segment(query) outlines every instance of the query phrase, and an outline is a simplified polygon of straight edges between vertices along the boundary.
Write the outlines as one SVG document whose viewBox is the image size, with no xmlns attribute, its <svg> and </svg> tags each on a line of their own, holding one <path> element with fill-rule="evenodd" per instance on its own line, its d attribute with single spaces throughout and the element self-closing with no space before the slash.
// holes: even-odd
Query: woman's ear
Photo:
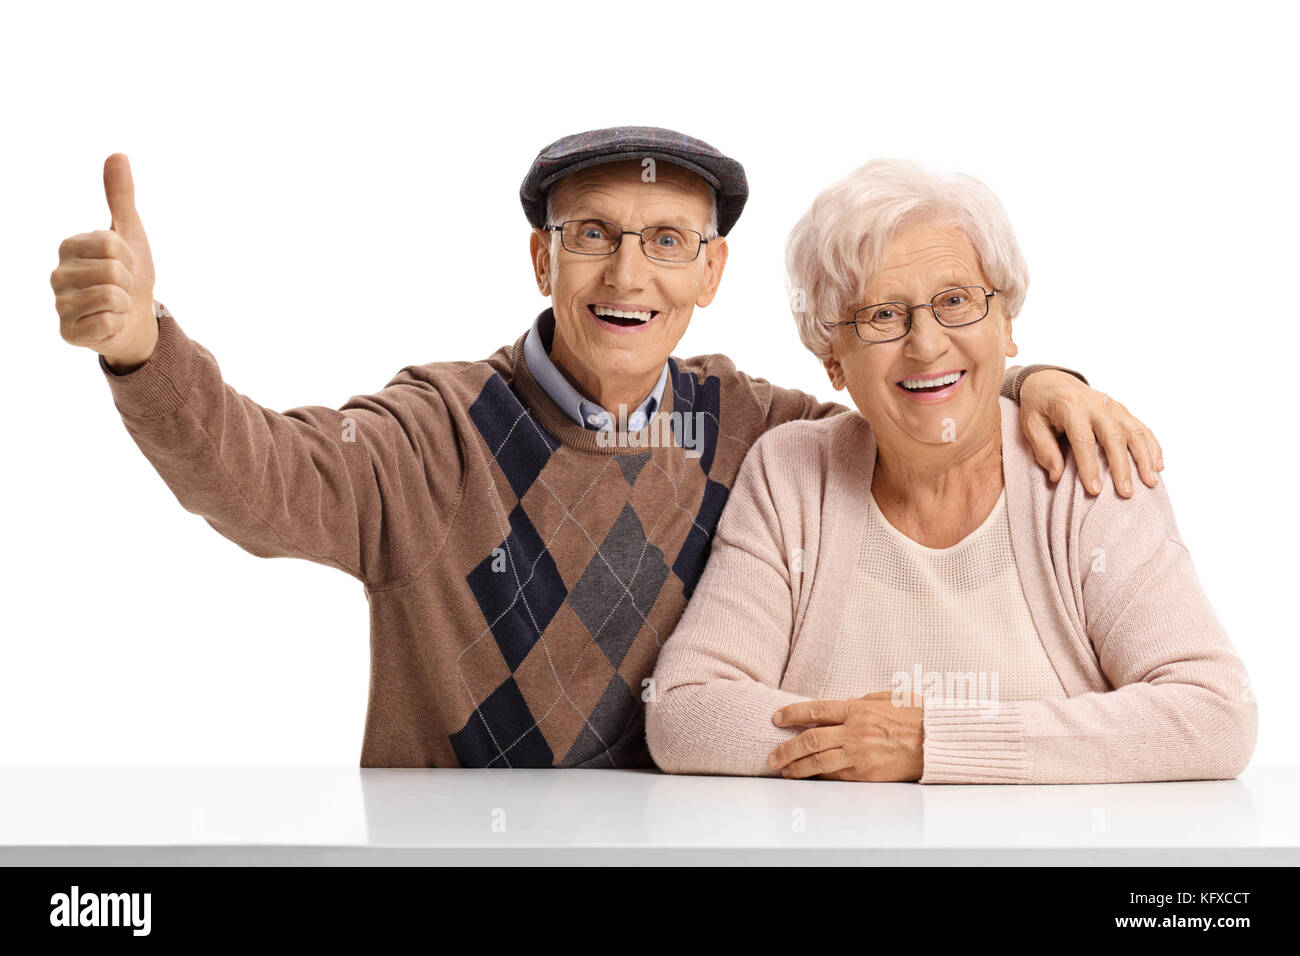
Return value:
<svg viewBox="0 0 1300 956">
<path fill-rule="evenodd" d="M 1018 347 L 1013 339 L 1012 328 L 1012 321 L 1009 317 L 1004 319 L 1005 325 L 1005 332 L 1006 346 L 1005 355 L 1008 357 L 1015 357 L 1018 353 Z"/>
<path fill-rule="evenodd" d="M 838 358 L 833 355 L 823 362 L 832 386 L 837 390 L 842 390 L 845 386 L 845 382 L 843 370 Z"/>
</svg>

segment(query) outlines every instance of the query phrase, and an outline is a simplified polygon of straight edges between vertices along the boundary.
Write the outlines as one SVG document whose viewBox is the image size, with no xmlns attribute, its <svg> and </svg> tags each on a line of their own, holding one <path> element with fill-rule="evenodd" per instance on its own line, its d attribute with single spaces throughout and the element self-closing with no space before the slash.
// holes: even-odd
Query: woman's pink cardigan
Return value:
<svg viewBox="0 0 1300 956">
<path fill-rule="evenodd" d="M 1068 698 L 999 703 L 994 717 L 978 702 L 967 707 L 926 699 L 924 714 L 924 773 L 920 783 L 1078 783 L 1233 778 L 1248 764 L 1257 735 L 1257 710 L 1244 668 L 1207 600 L 1177 529 L 1163 479 L 1154 490 L 1136 481 L 1133 498 L 1114 495 L 1102 460 L 1105 491 L 1095 499 L 1085 494 L 1070 454 L 1060 483 L 1051 484 L 1019 431 L 1016 405 L 999 398 L 1008 514 L 1016 563 L 1034 623 Z M 766 762 L 771 749 L 800 731 L 771 724 L 772 712 L 789 703 L 821 697 L 866 516 L 876 449 L 871 429 L 858 411 L 819 420 L 790 422 L 767 432 L 751 447 L 729 496 L 704 573 L 677 627 L 660 653 L 647 706 L 647 741 L 659 768 L 674 773 L 776 775 Z"/>
</svg>

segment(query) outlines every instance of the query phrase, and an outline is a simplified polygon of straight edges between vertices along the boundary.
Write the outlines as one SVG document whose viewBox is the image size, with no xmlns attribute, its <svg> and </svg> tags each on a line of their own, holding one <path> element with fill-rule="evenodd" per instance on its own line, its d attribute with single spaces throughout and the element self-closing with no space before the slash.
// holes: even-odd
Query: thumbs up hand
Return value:
<svg viewBox="0 0 1300 956">
<path fill-rule="evenodd" d="M 154 265 L 145 231 L 135 207 L 133 182 L 127 155 L 118 153 L 109 156 L 104 165 L 104 186 L 111 217 L 111 228 L 70 236 L 59 246 L 59 264 L 50 275 L 55 296 L 61 335 L 69 344 L 87 347 L 103 355 L 110 368 L 122 375 L 147 362 L 157 344 L 158 330 L 153 308 Z"/>
</svg>

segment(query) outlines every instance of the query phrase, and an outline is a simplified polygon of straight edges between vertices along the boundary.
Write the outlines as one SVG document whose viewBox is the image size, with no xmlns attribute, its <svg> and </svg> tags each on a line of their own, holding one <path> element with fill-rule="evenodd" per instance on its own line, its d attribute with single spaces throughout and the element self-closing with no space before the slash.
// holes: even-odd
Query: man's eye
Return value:
<svg viewBox="0 0 1300 956">
<path fill-rule="evenodd" d="M 603 230 L 598 227 L 587 227 L 583 233 L 583 238 L 594 239 L 598 239 L 605 238 Z"/>
<path fill-rule="evenodd" d="M 656 238 L 656 244 L 666 247 L 672 247 L 678 244 L 678 240 L 676 236 L 669 234 L 665 234 Z"/>
</svg>

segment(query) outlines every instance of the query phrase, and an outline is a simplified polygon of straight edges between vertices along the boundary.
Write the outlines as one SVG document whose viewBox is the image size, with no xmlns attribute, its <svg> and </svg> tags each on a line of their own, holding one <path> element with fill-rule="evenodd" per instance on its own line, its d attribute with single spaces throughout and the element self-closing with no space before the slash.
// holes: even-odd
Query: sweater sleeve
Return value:
<svg viewBox="0 0 1300 956">
<path fill-rule="evenodd" d="M 779 776 L 767 763 L 771 750 L 800 731 L 773 725 L 771 716 L 784 705 L 810 699 L 779 689 L 791 649 L 795 598 L 786 540 L 765 475 L 765 440 L 761 438 L 745 457 L 718 524 L 708 561 L 682 618 L 661 651 L 654 674 L 652 699 L 646 702 L 646 738 L 653 760 L 665 772 Z"/>
<path fill-rule="evenodd" d="M 378 393 L 353 397 L 340 408 L 304 406 L 280 412 L 265 408 L 225 383 L 214 355 L 187 336 L 164 306 L 157 311 L 159 338 L 154 353 L 143 365 L 124 375 L 113 372 L 99 355 L 99 364 L 128 433 L 182 505 L 241 548 L 258 557 L 297 557 L 340 569 L 370 585 L 399 581 L 437 548 L 446 533 L 463 485 L 464 458 L 437 391 L 403 371 Z"/>
<path fill-rule="evenodd" d="M 1001 704 L 996 714 L 982 714 L 980 707 L 924 706 L 924 783 L 1093 783 L 1234 778 L 1245 768 L 1255 747 L 1258 717 L 1244 669 L 1199 583 L 1188 552 L 1178 534 L 1163 481 L 1154 490 L 1142 485 L 1131 500 L 1098 499 L 1081 522 L 1072 547 L 1070 579 L 1080 591 L 1088 638 L 1111 690 L 1066 698 Z M 1059 514 L 1089 507 L 1080 487 Z"/>
<path fill-rule="evenodd" d="M 757 379 L 755 383 L 762 383 L 768 402 L 767 411 L 766 428 L 773 428 L 786 422 L 797 420 L 814 420 L 829 417 L 849 410 L 849 406 L 841 403 L 822 401 L 815 396 L 800 390 L 775 386 L 762 379 Z"/>
<path fill-rule="evenodd" d="M 1088 384 L 1086 377 L 1078 372 L 1067 368 L 1045 364 L 1033 364 L 1026 366 L 1011 366 L 1005 369 L 1000 395 L 1006 397 L 1019 404 L 1021 388 L 1025 379 L 1034 372 L 1046 370 L 1059 370 L 1074 376 L 1081 380 L 1084 384 Z"/>
</svg>

